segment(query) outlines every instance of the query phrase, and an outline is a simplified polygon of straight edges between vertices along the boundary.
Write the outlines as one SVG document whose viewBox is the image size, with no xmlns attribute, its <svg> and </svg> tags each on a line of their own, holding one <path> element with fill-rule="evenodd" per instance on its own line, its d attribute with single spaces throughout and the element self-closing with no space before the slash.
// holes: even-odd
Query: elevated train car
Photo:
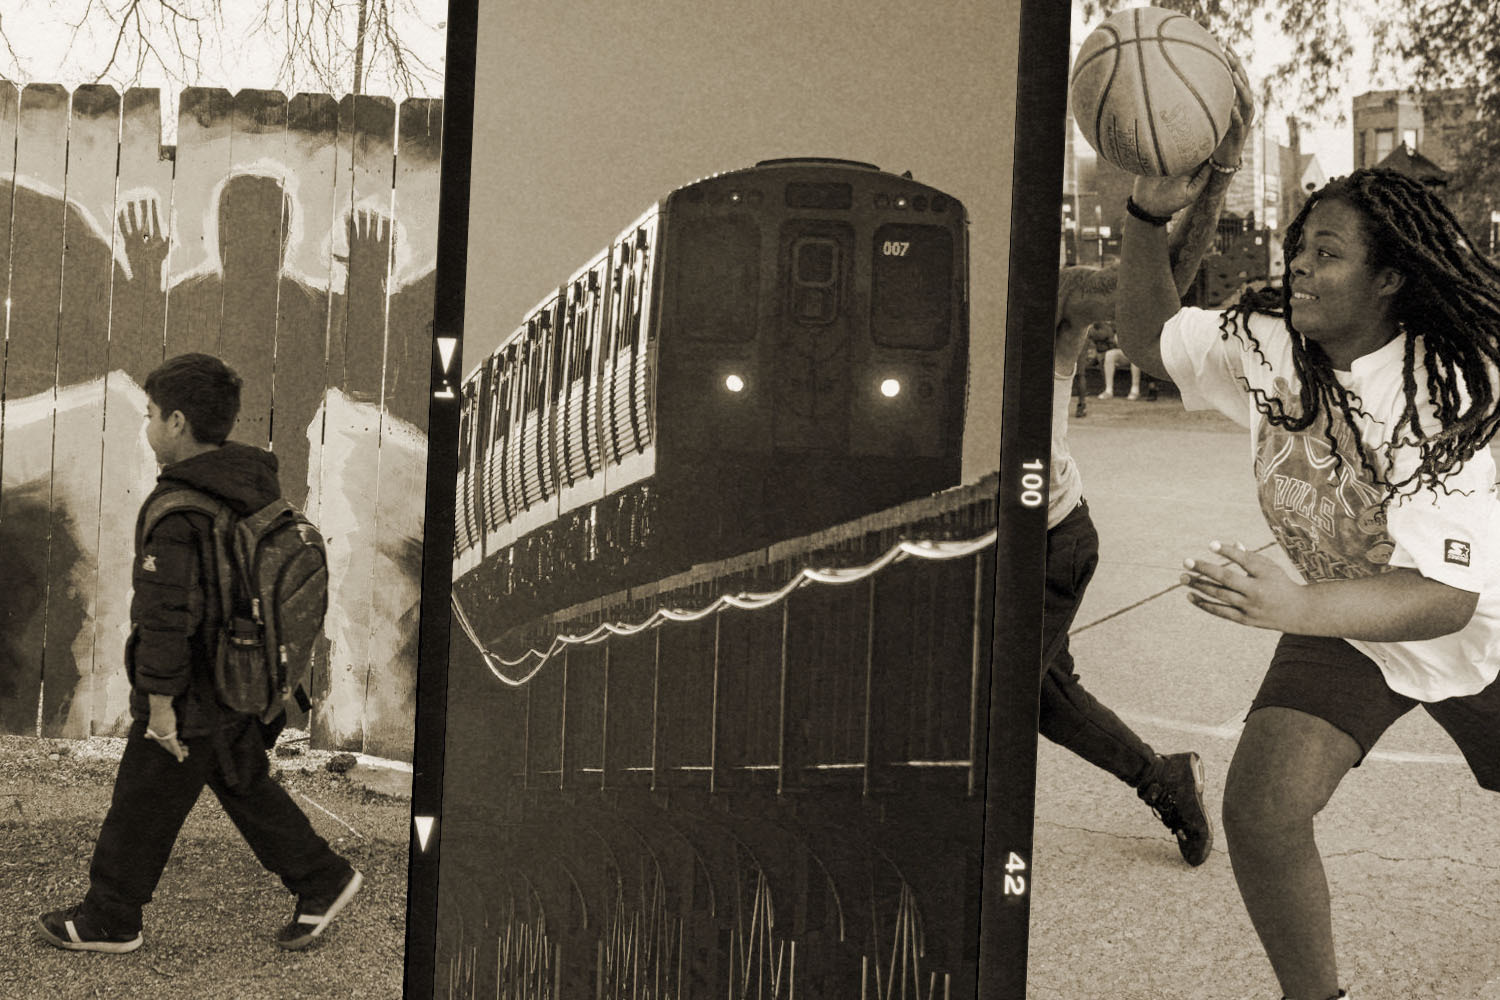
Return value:
<svg viewBox="0 0 1500 1000">
<path fill-rule="evenodd" d="M 649 209 L 537 306 L 464 384 L 453 593 L 486 638 L 556 608 L 832 525 L 959 483 L 969 347 L 966 212 L 957 199 L 911 179 L 851 161 L 813 158 L 766 161 L 683 186 Z"/>
</svg>

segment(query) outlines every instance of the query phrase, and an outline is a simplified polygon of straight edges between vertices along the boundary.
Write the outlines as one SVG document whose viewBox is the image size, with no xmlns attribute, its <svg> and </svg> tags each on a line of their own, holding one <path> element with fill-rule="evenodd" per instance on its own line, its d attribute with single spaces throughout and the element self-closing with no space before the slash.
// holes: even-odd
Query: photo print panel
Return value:
<svg viewBox="0 0 1500 1000">
<path fill-rule="evenodd" d="M 1023 989 L 1051 353 L 1063 104 L 1027 80 L 1064 80 L 1066 23 L 1028 2 L 980 12 L 967 5 L 702 4 L 663 0 L 646 10 L 567 3 L 542 10 L 487 4 L 476 11 L 472 140 L 466 185 L 456 191 L 457 125 L 447 134 L 436 341 L 454 338 L 452 479 L 429 485 L 429 554 L 437 509 L 450 509 L 447 675 L 420 689 L 412 896 L 435 906 L 431 942 L 408 941 L 408 987 L 437 994 L 578 997 L 1002 996 Z M 450 245 L 467 253 L 466 273 L 444 278 Z M 1035 149 L 1017 159 L 1018 119 Z M 1021 70 L 1018 50 L 1029 37 L 1038 56 Z M 1028 93 L 1040 133 L 1017 111 Z"/>
<path fill-rule="evenodd" d="M 194 467 L 203 490 L 256 508 L 269 499 L 269 468 L 277 469 L 281 497 L 308 515 L 326 543 L 328 603 L 320 628 L 309 624 L 304 676 L 291 678 L 311 698 L 269 736 L 273 772 L 313 826 L 369 880 L 343 930 L 383 956 L 337 986 L 387 995 L 399 988 L 415 710 L 442 101 L 188 87 L 172 110 L 157 89 L 0 83 L 0 287 L 7 351 L 0 389 L 0 741 L 22 770 L 0 858 L 21 884 L 49 887 L 17 904 L 32 914 L 79 901 L 90 886 L 90 858 L 133 718 L 125 657 L 139 635 L 223 621 L 214 589 L 199 588 L 215 565 L 194 563 L 190 598 L 172 582 L 141 598 L 159 557 L 137 546 L 138 515 L 161 470 L 147 434 L 147 377 L 170 357 L 197 352 L 222 358 L 242 379 L 240 407 L 228 441 L 270 451 L 274 467 L 239 451 Z M 246 851 L 233 825 L 216 811 L 210 820 L 191 819 L 173 857 L 210 844 L 196 878 L 214 886 L 248 879 L 241 912 L 210 963 L 197 954 L 141 970 L 195 996 L 254 979 L 295 901 Z M 214 759 L 204 714 L 217 640 L 213 632 L 192 639 L 192 689 L 176 695 L 175 714 L 194 759 Z M 181 931 L 163 911 L 196 926 L 222 923 L 219 897 L 173 888 L 170 868 L 146 914 L 146 949 Z M 170 652 L 134 661 L 162 685 L 181 662 Z M 29 937 L 44 977 L 59 965 L 49 945 Z M 152 988 L 127 971 L 119 995 Z M 312 976 L 302 989 L 320 997 L 333 979 Z M 328 784 L 328 762 L 347 776 Z M 176 142 L 162 142 L 174 114 Z"/>
<path fill-rule="evenodd" d="M 2 533 L 11 540 L 13 578 L 29 585 L 9 588 L 3 676 L 5 731 L 67 738 L 125 732 L 128 683 L 117 662 L 129 630 L 127 592 L 135 511 L 154 483 L 157 466 L 144 437 L 145 377 L 167 357 L 190 352 L 215 353 L 243 377 L 242 405 L 231 439 L 270 449 L 277 457 L 285 497 L 313 517 L 329 540 L 331 592 L 326 638 L 311 677 L 316 710 L 293 721 L 320 748 L 411 760 L 427 391 L 436 217 L 441 100 L 356 98 L 188 88 L 182 92 L 177 144 L 164 148 L 158 91 L 30 85 L 0 92 L 0 137 L 15 154 L 0 166 L 0 192 L 13 206 L 4 243 L 10 363 L 5 367 Z"/>
<path fill-rule="evenodd" d="M 1253 344 L 1195 372 L 1178 362 L 1165 380 L 1132 368 L 1105 329 L 1084 346 L 1066 435 L 1099 540 L 1099 558 L 1071 628 L 1072 702 L 1114 731 L 1090 746 L 1060 728 L 1038 745 L 1029 975 L 1035 997 L 1107 996 L 1127 1000 L 1203 996 L 1498 997 L 1500 978 L 1487 919 L 1500 895 L 1500 873 L 1493 864 L 1500 800 L 1476 780 L 1494 754 L 1466 753 L 1427 710 L 1414 706 L 1387 728 L 1364 731 L 1362 760 L 1350 771 L 1334 753 L 1311 751 L 1280 770 L 1269 748 L 1319 745 L 1321 736 L 1265 738 L 1265 727 L 1288 716 L 1347 749 L 1334 709 L 1365 711 L 1376 701 L 1399 706 L 1394 684 L 1355 654 L 1363 641 L 1318 640 L 1364 673 L 1367 686 L 1332 684 L 1317 653 L 1296 661 L 1294 675 L 1338 694 L 1325 706 L 1274 686 L 1282 631 L 1276 620 L 1255 628 L 1216 618 L 1188 602 L 1183 563 L 1220 564 L 1212 540 L 1254 552 L 1269 579 L 1362 576 L 1402 565 L 1400 516 L 1358 460 L 1336 403 L 1304 433 L 1277 426 L 1235 382 L 1213 404 L 1212 370 L 1243 372 L 1257 387 L 1282 377 L 1289 325 L 1318 342 L 1317 314 L 1304 299 L 1281 319 L 1285 279 L 1304 292 L 1335 251 L 1311 239 L 1325 228 L 1309 214 L 1301 273 L 1283 256 L 1289 228 L 1324 184 L 1363 168 L 1386 167 L 1364 204 L 1399 204 L 1391 217 L 1408 245 L 1398 269 L 1430 253 L 1428 241 L 1461 225 L 1471 248 L 1494 257 L 1491 206 L 1460 180 L 1469 166 L 1494 159 L 1473 153 L 1475 95 L 1458 87 L 1426 101 L 1405 92 L 1415 76 L 1398 66 L 1383 83 L 1362 54 L 1343 60 L 1332 77 L 1312 60 L 1297 68 L 1316 88 L 1266 84 L 1323 22 L 1297 22 L 1303 38 L 1249 35 L 1250 5 L 1171 4 L 1178 14 L 1154 13 L 1165 37 L 1192 38 L 1204 28 L 1246 68 L 1258 106 L 1242 149 L 1213 152 L 1222 169 L 1204 182 L 1219 217 L 1188 207 L 1169 227 L 1169 246 L 1187 247 L 1192 230 L 1209 237 L 1198 262 L 1174 271 L 1184 306 L 1201 308 L 1203 343 L 1233 343 L 1239 335 L 1223 311 L 1242 303 L 1255 307 Z M 1069 122 L 1066 137 L 1062 251 L 1068 271 L 1119 265 L 1122 229 L 1145 230 L 1125 209 L 1136 180 L 1089 144 L 1090 125 Z M 1075 4 L 1071 44 L 1075 99 L 1145 80 L 1160 121 L 1181 107 L 1157 98 L 1188 80 L 1205 95 L 1225 93 L 1215 61 L 1168 72 L 1157 58 L 1090 79 L 1090 59 L 1114 59 L 1099 26 L 1129 24 L 1132 4 L 1105 4 L 1086 20 Z M 1451 660 L 1423 655 L 1421 668 L 1435 687 L 1455 670 L 1493 669 L 1493 656 L 1465 653 Z M 1369 21 L 1347 23 L 1353 54 L 1403 13 L 1400 5 L 1375 5 Z M 1382 421 L 1375 398 L 1405 402 L 1404 390 L 1344 381 Z M 1419 521 L 1439 511 L 1456 484 L 1404 501 Z M 1401 379 L 1400 342 L 1390 341 L 1385 353 L 1353 358 L 1355 372 L 1390 356 L 1381 373 Z M 1406 645 L 1439 651 L 1448 640 L 1478 651 L 1488 644 L 1463 631 Z M 1154 788 L 1175 790 L 1164 813 L 1185 832 L 1181 843 L 1149 806 Z M 1178 760 L 1163 781 L 1136 770 L 1151 753 Z M 1440 51 L 1448 31 L 1422 30 L 1420 21 L 1400 32 Z M 1437 532 L 1432 565 L 1453 568 L 1462 559 Z M 1467 460 L 1486 479 L 1496 448 L 1492 440 Z M 1440 309 L 1405 304 L 1412 332 Z M 1394 419 L 1365 439 L 1368 454 L 1380 454 Z M 1329 615 L 1314 623 L 1323 635 L 1355 630 Z M 1299 105 L 1315 92 L 1324 97 L 1322 122 Z M 1446 308 L 1465 293 L 1438 283 L 1434 294 Z M 1396 662 L 1402 645 L 1381 641 L 1377 661 Z M 1307 964 L 1290 956 L 1289 943 L 1314 942 Z M 1394 237 L 1380 235 L 1354 252 L 1382 251 Z M 1423 206 L 1437 202 L 1452 213 L 1439 225 Z M 1317 774 L 1317 792 L 1305 797 L 1298 777 Z M 1267 774 L 1277 790 L 1269 803 L 1257 794 Z M 1491 621 L 1482 604 L 1465 629 Z M 1370 604 L 1386 622 L 1398 611 Z M 1450 701 L 1434 691 L 1427 708 Z M 1268 705 L 1251 711 L 1263 689 Z"/>
</svg>

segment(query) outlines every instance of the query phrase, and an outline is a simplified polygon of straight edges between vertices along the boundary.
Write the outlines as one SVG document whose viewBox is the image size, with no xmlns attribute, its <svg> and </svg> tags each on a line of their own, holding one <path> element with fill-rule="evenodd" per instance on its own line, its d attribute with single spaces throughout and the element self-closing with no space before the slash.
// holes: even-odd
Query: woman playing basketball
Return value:
<svg viewBox="0 0 1500 1000">
<path fill-rule="evenodd" d="M 1329 891 L 1314 838 L 1314 817 L 1392 722 L 1419 704 L 1454 738 L 1482 787 L 1500 791 L 1500 511 L 1489 444 L 1500 422 L 1500 271 L 1475 250 L 1447 208 L 1422 184 L 1391 171 L 1359 170 L 1316 191 L 1285 232 L 1285 288 L 1271 305 L 1250 295 L 1222 313 L 1180 308 L 1168 263 L 1164 218 L 1199 199 L 1213 171 L 1208 163 L 1191 177 L 1138 179 L 1128 206 L 1115 319 L 1121 347 L 1144 370 L 1172 378 L 1189 408 L 1217 408 L 1252 431 L 1260 504 L 1274 536 L 1303 579 L 1295 581 L 1270 559 L 1232 544 L 1210 546 L 1223 560 L 1188 560 L 1183 580 L 1196 607 L 1227 620 L 1283 633 L 1249 713 L 1226 780 L 1223 821 L 1231 864 L 1244 901 L 1286 997 L 1297 1000 L 1341 997 L 1332 936 Z"/>
</svg>

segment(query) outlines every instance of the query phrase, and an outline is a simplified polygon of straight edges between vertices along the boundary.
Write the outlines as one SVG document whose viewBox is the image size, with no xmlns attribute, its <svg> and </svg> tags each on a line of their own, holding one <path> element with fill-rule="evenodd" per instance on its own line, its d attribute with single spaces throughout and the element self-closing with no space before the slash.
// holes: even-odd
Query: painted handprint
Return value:
<svg viewBox="0 0 1500 1000">
<path fill-rule="evenodd" d="M 160 289 L 162 269 L 169 250 L 169 243 L 165 229 L 161 223 L 158 198 L 151 196 L 128 202 L 118 213 L 119 234 L 134 281 L 145 282 L 147 288 Z"/>
<path fill-rule="evenodd" d="M 349 284 L 346 289 L 353 299 L 365 294 L 383 292 L 394 256 L 395 244 L 394 228 L 390 217 L 374 209 L 360 209 L 349 213 L 347 220 L 347 255 L 336 258 L 346 265 Z"/>
</svg>

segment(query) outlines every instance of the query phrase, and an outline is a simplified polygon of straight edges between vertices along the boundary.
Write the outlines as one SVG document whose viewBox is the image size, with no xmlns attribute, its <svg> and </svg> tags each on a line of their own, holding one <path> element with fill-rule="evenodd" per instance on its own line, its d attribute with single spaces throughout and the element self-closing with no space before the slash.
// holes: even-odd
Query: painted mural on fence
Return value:
<svg viewBox="0 0 1500 1000">
<path fill-rule="evenodd" d="M 190 88 L 181 95 L 176 149 L 163 148 L 157 91 L 0 84 L 0 205 L 0 285 L 5 285 L 6 360 L 0 410 L 0 540 L 7 555 L 0 595 L 0 731 L 63 736 L 121 733 L 127 717 L 121 653 L 127 629 L 134 517 L 157 472 L 144 436 L 144 376 L 165 358 L 188 350 L 219 354 L 246 380 L 234 438 L 274 450 L 285 494 L 320 525 L 328 541 L 332 576 L 327 646 L 314 682 L 313 744 L 409 758 L 412 733 L 441 113 L 439 101 L 303 95 Z"/>
</svg>

